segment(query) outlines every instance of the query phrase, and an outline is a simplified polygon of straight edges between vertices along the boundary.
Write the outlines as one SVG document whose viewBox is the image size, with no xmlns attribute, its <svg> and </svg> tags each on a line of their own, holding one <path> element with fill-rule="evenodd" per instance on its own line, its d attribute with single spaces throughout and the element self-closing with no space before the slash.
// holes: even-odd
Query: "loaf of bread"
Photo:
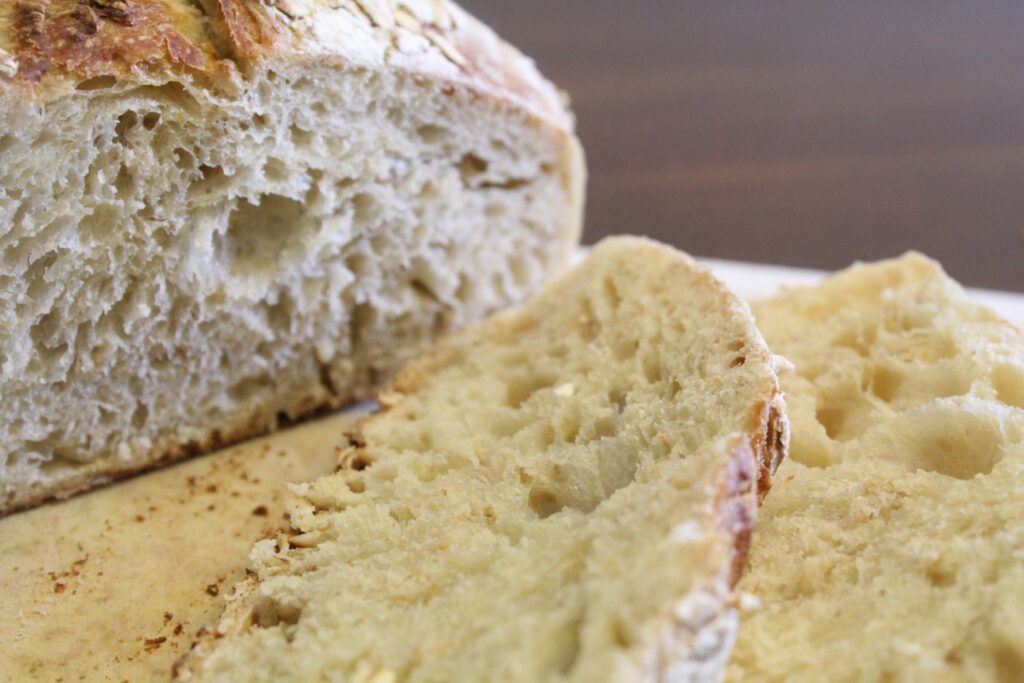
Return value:
<svg viewBox="0 0 1024 683">
<path fill-rule="evenodd" d="M 761 599 L 764 608 L 744 615 L 728 680 L 738 683 L 872 681 L 1010 682 L 1024 678 L 1024 334 L 974 302 L 930 260 L 911 254 L 897 260 L 853 267 L 815 288 L 795 290 L 754 308 L 758 324 L 772 348 L 795 364 L 795 371 L 781 373 L 793 430 L 791 457 L 781 469 L 756 525 L 750 566 L 739 587 Z"/>
<path fill-rule="evenodd" d="M 291 513 L 294 535 L 258 543 L 252 554 L 257 574 L 238 589 L 221 621 L 177 671 L 180 679 L 211 681 L 712 681 L 721 675 L 736 625 L 731 589 L 743 566 L 758 496 L 784 451 L 785 423 L 771 356 L 745 306 L 691 259 L 648 241 L 620 237 L 600 244 L 585 263 L 520 309 L 490 319 L 446 341 L 407 367 L 381 396 L 382 410 L 362 423 L 336 474 L 299 487 Z"/>
<path fill-rule="evenodd" d="M 571 117 L 558 94 L 528 60 L 459 8 L 443 0 L 202 0 L 16 0 L 0 13 L 0 398 L 0 514 L 272 428 L 278 421 L 362 398 L 432 338 L 527 296 L 566 261 L 579 236 L 584 168 Z"/>
</svg>

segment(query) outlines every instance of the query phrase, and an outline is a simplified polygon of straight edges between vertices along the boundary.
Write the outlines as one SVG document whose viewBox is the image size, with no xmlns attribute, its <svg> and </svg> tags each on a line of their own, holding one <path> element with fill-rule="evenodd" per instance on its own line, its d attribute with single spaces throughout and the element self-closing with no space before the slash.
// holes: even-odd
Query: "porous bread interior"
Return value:
<svg viewBox="0 0 1024 683">
<path fill-rule="evenodd" d="M 382 72 L 327 64 L 270 64 L 253 74 L 241 93 L 232 96 L 188 82 L 127 86 L 104 77 L 83 82 L 75 93 L 45 105 L 17 107 L 0 112 L 0 325 L 0 389 L 5 414 L 0 436 L 0 509 L 85 485 L 107 473 L 137 469 L 160 456 L 263 430 L 279 419 L 363 395 L 431 338 L 529 294 L 566 259 L 578 235 L 581 163 L 574 139 L 508 106 L 432 80 L 394 70 Z"/>
<path fill-rule="evenodd" d="M 694 263 L 647 241 L 621 239 L 603 242 L 582 266 L 518 311 L 496 317 L 448 341 L 399 375 L 394 390 L 382 394 L 385 410 L 367 420 L 338 473 L 301 487 L 290 518 L 298 531 L 282 551 L 273 539 L 257 544 L 252 556 L 261 582 L 249 598 L 253 622 L 222 623 L 211 654 L 194 669 L 200 680 L 561 681 L 654 680 L 672 667 L 681 680 L 718 680 L 736 623 L 728 602 L 738 520 L 722 520 L 724 507 L 740 505 L 744 516 L 756 513 L 752 444 L 765 438 L 765 405 L 776 393 L 771 357 L 744 306 Z M 746 491 L 728 490 L 720 479 L 733 458 L 742 460 L 751 484 Z"/>
<path fill-rule="evenodd" d="M 763 600 L 764 609 L 743 615 L 728 681 L 1019 681 L 1024 673 L 1024 481 L 1024 335 L 969 298 L 937 265 L 915 254 L 897 260 L 852 268 L 817 288 L 794 291 L 755 307 L 756 318 L 771 348 L 794 362 L 797 371 L 780 374 L 792 424 L 791 459 L 781 467 L 755 527 L 750 566 L 739 587 Z"/>
</svg>

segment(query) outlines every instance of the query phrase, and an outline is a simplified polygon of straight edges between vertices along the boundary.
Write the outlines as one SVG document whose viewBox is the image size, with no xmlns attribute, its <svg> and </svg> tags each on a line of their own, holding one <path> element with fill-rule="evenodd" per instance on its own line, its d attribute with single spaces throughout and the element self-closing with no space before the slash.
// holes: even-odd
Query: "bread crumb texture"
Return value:
<svg viewBox="0 0 1024 683">
<path fill-rule="evenodd" d="M 0 395 L 0 513 L 272 429 L 280 421 L 366 396 L 432 339 L 530 294 L 565 263 L 579 236 L 584 167 L 570 116 L 531 62 L 448 2 L 284 2 L 116 0 L 18 2 L 0 12 Z M 17 63 L 13 76 L 4 74 L 4 59 Z"/>
<path fill-rule="evenodd" d="M 601 243 L 583 265 L 519 310 L 496 317 L 442 344 L 407 368 L 381 397 L 383 410 L 363 423 L 337 473 L 296 489 L 291 538 L 261 542 L 251 554 L 259 579 L 242 586 L 216 630 L 177 671 L 182 679 L 217 681 L 561 681 L 718 680 L 736 628 L 730 595 L 756 508 L 758 464 L 779 447 L 767 438 L 779 403 L 771 356 L 743 305 L 692 260 L 644 240 L 622 238 Z"/>
<path fill-rule="evenodd" d="M 931 261 L 911 253 L 897 260 L 852 267 L 815 288 L 796 290 L 754 308 L 758 323 L 773 349 L 795 363 L 795 371 L 781 373 L 793 427 L 791 458 L 781 469 L 756 526 L 749 570 L 739 586 L 763 600 L 763 608 L 744 616 L 728 681 L 1020 681 L 1024 679 L 1024 339 L 1020 331 L 975 303 Z"/>
</svg>

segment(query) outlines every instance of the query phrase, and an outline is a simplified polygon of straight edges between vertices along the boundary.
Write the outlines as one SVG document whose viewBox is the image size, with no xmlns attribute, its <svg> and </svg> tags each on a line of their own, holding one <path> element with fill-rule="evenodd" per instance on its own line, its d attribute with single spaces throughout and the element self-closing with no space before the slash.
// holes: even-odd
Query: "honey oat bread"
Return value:
<svg viewBox="0 0 1024 683">
<path fill-rule="evenodd" d="M 744 615 L 728 679 L 735 682 L 924 681 L 1024 681 L 1024 416 L 1024 334 L 976 303 L 933 262 L 913 253 L 897 260 L 853 267 L 817 287 L 792 291 L 754 308 L 758 323 L 771 347 L 794 363 L 797 370 L 781 374 L 793 430 L 791 456 L 779 473 L 756 525 L 750 566 L 739 587 L 761 598 L 763 609 Z"/>
<path fill-rule="evenodd" d="M 0 513 L 78 491 L 103 481 L 273 428 L 281 415 L 290 418 L 365 396 L 431 339 L 505 305 L 522 300 L 565 262 L 579 236 L 584 172 L 571 117 L 558 94 L 527 59 L 455 5 L 441 0 L 10 0 L 0 14 L 0 331 Z"/>
<path fill-rule="evenodd" d="M 222 620 L 177 671 L 183 681 L 706 681 L 720 676 L 736 626 L 732 588 L 743 566 L 759 489 L 783 455 L 785 423 L 771 356 L 744 305 L 690 258 L 645 240 L 620 238 L 602 242 L 585 263 L 518 310 L 497 316 L 446 341 L 408 366 L 381 396 L 382 411 L 362 422 L 337 473 L 301 487 L 291 511 L 294 536 L 257 543 L 251 556 L 257 573 L 234 595 Z"/>
</svg>

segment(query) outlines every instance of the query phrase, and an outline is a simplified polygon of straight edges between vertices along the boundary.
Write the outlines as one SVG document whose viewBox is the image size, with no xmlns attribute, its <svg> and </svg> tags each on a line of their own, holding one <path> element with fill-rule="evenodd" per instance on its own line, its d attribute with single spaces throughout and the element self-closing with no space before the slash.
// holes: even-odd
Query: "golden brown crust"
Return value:
<svg viewBox="0 0 1024 683">
<path fill-rule="evenodd" d="M 180 4 L 156 1 L 142 2 L 135 0 L 16 0 L 7 30 L 7 42 L 14 50 L 9 56 L 18 67 L 13 74 L 0 72 L 0 83 L 29 92 L 38 91 L 44 78 L 61 75 L 78 83 L 99 76 L 131 78 L 134 71 L 162 68 L 172 71 L 209 69 L 214 56 L 211 45 L 202 39 L 205 30 L 198 12 Z"/>
<path fill-rule="evenodd" d="M 105 78 L 121 84 L 175 82 L 215 87 L 268 64 L 331 62 L 363 67 L 400 70 L 447 82 L 493 100 L 507 102 L 568 132 L 573 124 L 558 93 L 536 71 L 532 63 L 451 2 L 444 0 L 410 3 L 400 0 L 368 3 L 363 0 L 280 0 L 271 4 L 253 0 L 16 0 L 4 11 L 0 9 L 0 100 L 12 101 L 11 95 L 46 101 L 64 96 L 78 87 L 89 88 L 91 79 Z"/>
<path fill-rule="evenodd" d="M 757 471 L 757 490 L 759 503 L 770 490 L 774 473 L 785 457 L 788 443 L 788 423 L 785 413 L 785 403 L 782 395 L 777 386 L 775 390 L 755 411 L 751 433 L 758 435 L 751 444 L 756 457 Z"/>
</svg>

